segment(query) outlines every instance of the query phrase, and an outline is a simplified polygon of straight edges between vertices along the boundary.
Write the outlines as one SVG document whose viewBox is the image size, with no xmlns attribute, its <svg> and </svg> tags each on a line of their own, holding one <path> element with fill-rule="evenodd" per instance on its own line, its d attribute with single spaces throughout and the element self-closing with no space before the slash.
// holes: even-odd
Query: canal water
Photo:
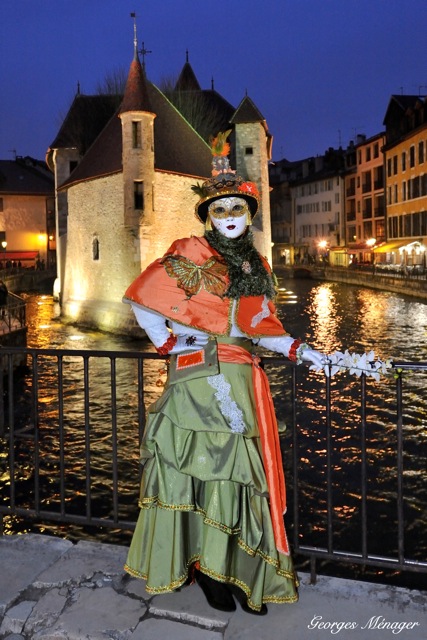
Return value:
<svg viewBox="0 0 427 640">
<path fill-rule="evenodd" d="M 278 313 L 288 332 L 326 353 L 347 349 L 360 353 L 372 350 L 382 359 L 427 362 L 427 304 L 399 295 L 336 283 L 279 279 Z M 397 553 L 396 524 L 397 503 L 395 378 L 391 375 L 378 381 L 367 380 L 367 459 L 369 554 Z M 332 379 L 331 398 L 334 529 L 334 544 L 344 551 L 360 551 L 361 440 L 360 379 L 341 372 Z M 299 514 L 301 535 L 310 546 L 326 545 L 326 438 L 323 376 L 301 367 L 298 371 L 298 404 L 299 462 L 300 502 L 304 507 Z M 427 382 L 425 372 L 404 373 L 404 430 L 405 556 L 426 560 L 427 499 L 425 495 L 427 426 Z M 83 349 L 106 351 L 148 350 L 144 342 L 61 324 L 59 307 L 49 295 L 27 295 L 28 346 L 38 348 Z M 119 447 L 127 453 L 119 462 L 119 485 L 122 514 L 133 519 L 136 515 L 135 494 L 138 481 L 138 423 L 135 362 L 127 361 L 117 366 L 118 398 L 117 422 Z M 106 357 L 93 365 L 88 383 L 91 388 L 90 414 L 91 430 L 97 435 L 92 447 L 91 475 L 95 480 L 91 498 L 93 510 L 103 512 L 111 487 L 111 410 L 109 398 L 109 362 Z M 87 472 L 83 455 L 85 444 L 84 424 L 83 375 L 81 360 L 71 357 L 66 360 L 64 407 L 67 416 L 66 455 L 67 483 L 75 480 L 76 489 L 66 496 L 76 512 L 85 506 L 84 479 Z M 45 490 L 45 504 L 56 505 L 59 489 L 53 478 L 58 445 L 57 434 L 58 409 L 53 398 L 54 375 L 46 362 L 39 380 L 39 423 L 45 430 L 41 466 L 52 485 Z M 286 424 L 291 413 L 289 368 L 274 364 L 267 367 L 279 423 Z M 32 474 L 24 438 L 17 459 L 22 471 L 16 491 L 31 493 Z M 151 362 L 145 370 L 147 405 L 159 395 L 159 362 Z M 39 530 L 61 535 L 59 525 L 31 525 L 12 519 L 5 524 L 10 531 Z M 123 541 L 123 534 L 106 530 L 96 532 L 96 538 L 114 542 Z M 21 381 L 21 398 L 23 407 L 31 394 L 31 380 L 24 374 Z M 288 429 L 284 446 L 285 467 L 290 469 L 291 433 Z M 71 527 L 71 537 L 80 538 L 80 529 Z M 3 487 L 7 486 L 7 474 L 3 474 Z"/>
</svg>

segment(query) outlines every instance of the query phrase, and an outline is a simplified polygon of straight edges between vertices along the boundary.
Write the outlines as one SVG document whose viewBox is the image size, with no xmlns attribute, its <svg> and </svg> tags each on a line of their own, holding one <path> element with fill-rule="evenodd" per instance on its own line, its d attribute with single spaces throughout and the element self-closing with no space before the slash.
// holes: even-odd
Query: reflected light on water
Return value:
<svg viewBox="0 0 427 640">
<path fill-rule="evenodd" d="M 339 325 L 340 315 L 338 311 L 335 294 L 330 284 L 322 284 L 312 290 L 312 299 L 309 308 L 309 312 L 313 329 L 313 334 L 315 335 L 318 346 L 322 351 L 329 353 L 335 350 L 338 341 L 337 336 Z"/>
</svg>

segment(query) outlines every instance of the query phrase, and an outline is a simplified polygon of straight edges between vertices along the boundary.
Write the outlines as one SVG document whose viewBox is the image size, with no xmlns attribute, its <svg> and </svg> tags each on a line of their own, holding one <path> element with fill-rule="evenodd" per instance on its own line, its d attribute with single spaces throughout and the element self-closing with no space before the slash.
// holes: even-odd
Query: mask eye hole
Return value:
<svg viewBox="0 0 427 640">
<path fill-rule="evenodd" d="M 225 213 L 225 208 L 222 206 L 218 206 L 213 208 L 212 212 L 215 216 L 215 214 L 220 214 Z"/>
<path fill-rule="evenodd" d="M 243 209 L 244 208 L 243 205 L 239 204 L 237 204 L 233 206 L 232 211 L 237 212 L 241 212 Z"/>
</svg>

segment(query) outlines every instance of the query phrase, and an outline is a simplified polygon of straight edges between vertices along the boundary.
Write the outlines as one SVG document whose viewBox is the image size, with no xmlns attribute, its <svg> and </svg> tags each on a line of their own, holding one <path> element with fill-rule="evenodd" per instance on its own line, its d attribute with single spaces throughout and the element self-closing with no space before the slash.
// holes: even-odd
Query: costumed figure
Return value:
<svg viewBox="0 0 427 640">
<path fill-rule="evenodd" d="M 212 607 L 231 612 L 236 608 L 233 593 L 245 611 L 257 614 L 267 613 L 266 603 L 289 603 L 297 600 L 297 585 L 282 517 L 286 509 L 285 485 L 276 419 L 267 380 L 253 349 L 256 344 L 297 361 L 306 360 L 322 370 L 325 357 L 289 335 L 275 314 L 273 280 L 268 262 L 255 250 L 250 225 L 260 203 L 256 185 L 237 176 L 229 167 L 227 131 L 213 140 L 213 177 L 193 188 L 199 196 L 195 214 L 205 225 L 205 236 L 176 240 L 163 257 L 153 262 L 127 289 L 124 300 L 131 304 L 137 320 L 160 354 L 169 355 L 168 378 L 162 396 L 150 407 L 141 452 L 143 471 L 139 505 L 141 509 L 125 567 L 130 574 L 145 579 L 147 592 L 157 594 L 174 590 L 195 579 Z"/>
</svg>

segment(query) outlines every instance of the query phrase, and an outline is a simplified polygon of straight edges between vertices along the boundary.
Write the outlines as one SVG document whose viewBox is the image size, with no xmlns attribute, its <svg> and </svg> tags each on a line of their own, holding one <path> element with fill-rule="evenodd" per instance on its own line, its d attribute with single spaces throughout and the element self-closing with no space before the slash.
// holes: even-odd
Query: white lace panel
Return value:
<svg viewBox="0 0 427 640">
<path fill-rule="evenodd" d="M 231 399 L 230 394 L 231 385 L 226 381 L 223 374 L 212 376 L 208 376 L 207 381 L 216 391 L 215 396 L 219 403 L 221 413 L 226 419 L 233 433 L 243 433 L 246 427 L 243 418 L 243 413 L 236 403 L 236 402 Z"/>
<path fill-rule="evenodd" d="M 262 307 L 261 311 L 254 316 L 251 321 L 251 327 L 254 328 L 259 324 L 262 320 L 270 315 L 270 311 L 268 307 L 268 300 L 267 296 L 264 295 L 263 301 L 261 307 Z"/>
</svg>

